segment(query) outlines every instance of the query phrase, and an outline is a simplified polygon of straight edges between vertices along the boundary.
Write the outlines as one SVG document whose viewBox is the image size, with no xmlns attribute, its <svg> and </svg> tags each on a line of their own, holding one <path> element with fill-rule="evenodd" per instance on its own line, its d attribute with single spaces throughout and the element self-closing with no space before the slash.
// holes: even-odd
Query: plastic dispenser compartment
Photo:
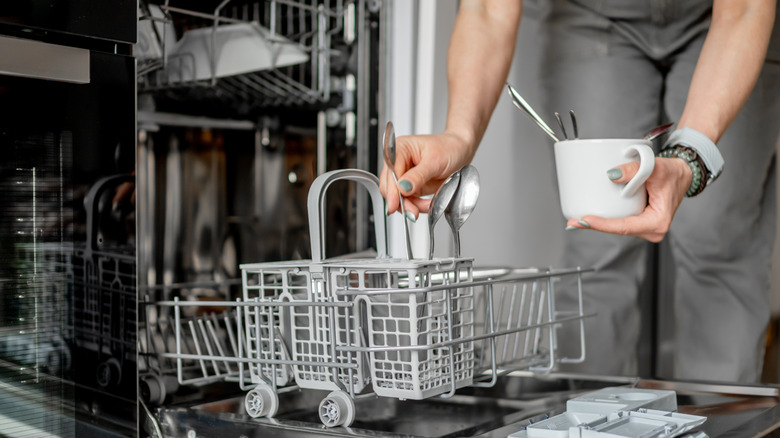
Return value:
<svg viewBox="0 0 780 438">
<path fill-rule="evenodd" d="M 619 411 L 633 411 L 643 408 L 672 412 L 677 410 L 676 395 L 675 391 L 642 389 L 619 387 L 607 387 L 567 401 L 567 412 L 608 414 Z"/>
<path fill-rule="evenodd" d="M 651 410 L 641 409 L 637 411 L 623 411 L 609 415 L 609 419 L 606 423 L 598 425 L 592 428 L 582 427 L 570 431 L 570 437 L 584 438 L 629 437 L 654 438 L 669 438 L 681 435 L 706 421 L 706 417 Z"/>
<path fill-rule="evenodd" d="M 569 429 L 581 426 L 594 427 L 607 422 L 607 415 L 591 413 L 581 413 L 567 412 L 541 421 L 528 426 L 523 436 L 530 438 L 567 438 L 570 436 Z M 511 438 L 517 435 L 510 435 Z"/>
<path fill-rule="evenodd" d="M 524 430 L 511 434 L 508 438 L 671 438 L 684 434 L 705 421 L 707 417 L 681 414 L 676 413 L 676 393 L 672 391 L 614 387 L 609 387 L 569 400 L 566 412 L 533 424 L 529 424 Z"/>
</svg>

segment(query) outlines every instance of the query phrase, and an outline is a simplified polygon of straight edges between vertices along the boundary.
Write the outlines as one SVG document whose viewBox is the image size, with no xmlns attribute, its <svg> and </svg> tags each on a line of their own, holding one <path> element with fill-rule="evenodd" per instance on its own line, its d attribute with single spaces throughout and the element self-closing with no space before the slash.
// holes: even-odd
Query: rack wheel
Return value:
<svg viewBox="0 0 780 438">
<path fill-rule="evenodd" d="M 69 363 L 70 361 L 69 352 L 66 348 L 61 350 L 56 347 L 54 347 L 46 353 L 45 363 L 43 367 L 47 372 L 53 375 L 62 375 L 65 371 L 69 369 Z"/>
<path fill-rule="evenodd" d="M 166 397 L 166 387 L 161 377 L 155 374 L 148 374 L 150 375 L 143 376 L 139 382 L 139 392 L 143 400 L 155 406 L 162 404 Z"/>
<path fill-rule="evenodd" d="M 353 400 L 345 391 L 333 391 L 326 398 L 322 400 L 319 406 L 319 416 L 322 423 L 327 427 L 334 427 L 341 426 L 348 427 L 354 422 L 356 408 Z"/>
<path fill-rule="evenodd" d="M 265 384 L 260 384 L 247 393 L 245 400 L 245 408 L 248 414 L 253 418 L 257 418 L 262 416 L 273 417 L 277 412 L 279 404 L 278 396 L 270 386 Z"/>
<path fill-rule="evenodd" d="M 98 384 L 103 388 L 117 385 L 121 382 L 122 376 L 122 371 L 120 362 L 116 358 L 112 357 L 98 365 L 96 373 L 96 379 Z"/>
</svg>

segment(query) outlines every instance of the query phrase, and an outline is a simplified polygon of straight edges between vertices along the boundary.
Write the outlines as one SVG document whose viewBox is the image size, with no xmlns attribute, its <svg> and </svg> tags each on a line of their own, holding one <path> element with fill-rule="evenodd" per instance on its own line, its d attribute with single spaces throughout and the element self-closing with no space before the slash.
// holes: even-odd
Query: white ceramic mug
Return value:
<svg viewBox="0 0 780 438">
<path fill-rule="evenodd" d="M 555 156 L 561 207 L 564 216 L 568 219 L 592 215 L 608 218 L 623 218 L 641 213 L 647 205 L 647 195 L 644 184 L 654 169 L 655 157 L 650 141 L 638 139 L 584 139 L 580 140 L 568 140 L 555 143 Z M 616 184 L 607 177 L 607 170 L 630 161 L 640 161 L 640 167 L 635 176 L 626 184 Z"/>
</svg>

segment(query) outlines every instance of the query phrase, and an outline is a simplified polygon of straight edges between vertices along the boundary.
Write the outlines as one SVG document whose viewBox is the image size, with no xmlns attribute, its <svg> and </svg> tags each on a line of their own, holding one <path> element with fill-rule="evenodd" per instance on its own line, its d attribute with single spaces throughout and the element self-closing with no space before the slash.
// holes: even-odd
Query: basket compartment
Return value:
<svg viewBox="0 0 780 438">
<path fill-rule="evenodd" d="M 296 363 L 292 367 L 295 382 L 302 388 L 328 390 L 340 389 L 336 381 L 346 386 L 351 384 L 353 391 L 360 392 L 368 385 L 368 379 L 364 370 L 362 355 L 337 349 L 337 347 L 360 344 L 359 321 L 350 307 L 336 307 L 324 305 L 335 301 L 327 289 L 322 273 L 311 272 L 312 268 L 304 264 L 260 263 L 242 266 L 244 278 L 244 299 L 248 300 L 288 302 L 292 305 L 281 307 L 268 307 L 265 318 L 260 317 L 256 328 L 250 332 L 247 325 L 247 337 L 253 357 L 292 360 Z M 271 374 L 271 365 L 259 363 L 252 373 L 253 382 Z M 272 333 L 275 333 L 274 357 L 269 356 Z M 355 365 L 351 372 L 349 365 Z"/>
<path fill-rule="evenodd" d="M 246 357 L 264 360 L 291 360 L 291 352 L 292 344 L 288 313 L 283 307 L 279 307 L 258 305 L 244 309 L 244 329 L 247 342 Z M 242 269 L 243 300 L 247 302 L 267 303 L 280 302 L 283 296 L 299 296 L 307 293 L 310 275 L 306 267 L 290 264 L 276 263 L 263 267 L 257 266 L 253 268 Z M 262 363 L 253 363 L 249 368 L 252 383 L 259 383 L 275 374 L 277 385 L 286 385 L 292 381 L 291 367 Z"/>
<path fill-rule="evenodd" d="M 469 280 L 471 271 L 471 260 L 450 260 L 446 262 L 416 260 L 411 262 L 398 260 L 384 261 L 371 260 L 331 267 L 330 283 L 335 287 L 334 293 L 338 296 L 348 292 L 364 303 L 365 326 L 367 333 L 370 369 L 373 388 L 377 395 L 405 399 L 422 399 L 447 392 L 453 387 L 458 388 L 472 384 L 474 359 L 473 330 L 474 295 L 472 286 L 458 287 L 458 283 Z M 447 295 L 450 295 L 451 313 L 447 308 Z M 441 345 L 454 340 L 453 344 Z"/>
</svg>

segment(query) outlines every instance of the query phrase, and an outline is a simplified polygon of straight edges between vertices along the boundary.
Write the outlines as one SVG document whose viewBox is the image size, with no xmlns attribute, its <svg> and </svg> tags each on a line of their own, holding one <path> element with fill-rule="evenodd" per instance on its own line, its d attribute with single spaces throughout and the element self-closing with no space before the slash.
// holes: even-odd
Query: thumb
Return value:
<svg viewBox="0 0 780 438">
<path fill-rule="evenodd" d="M 633 161 L 619 165 L 607 170 L 607 177 L 615 183 L 620 184 L 625 184 L 629 182 L 636 174 L 640 166 L 640 162 L 636 161 Z"/>
</svg>

